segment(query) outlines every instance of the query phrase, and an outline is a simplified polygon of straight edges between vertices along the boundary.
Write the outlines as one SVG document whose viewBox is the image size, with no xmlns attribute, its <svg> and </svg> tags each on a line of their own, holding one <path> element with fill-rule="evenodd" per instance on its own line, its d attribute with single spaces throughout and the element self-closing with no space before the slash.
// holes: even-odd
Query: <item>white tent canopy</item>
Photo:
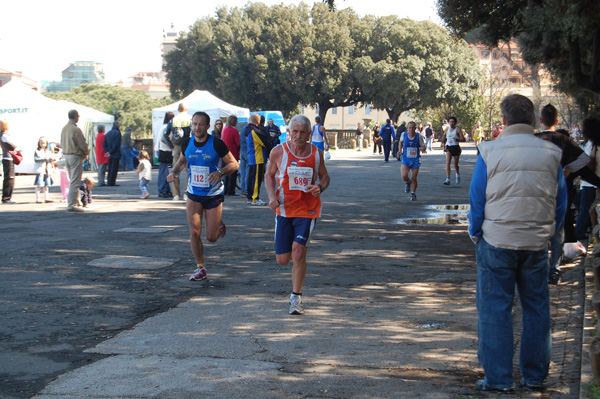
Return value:
<svg viewBox="0 0 600 399">
<path fill-rule="evenodd" d="M 180 101 L 163 107 L 153 109 L 152 114 L 152 120 L 154 143 L 155 157 L 158 150 L 158 146 L 163 129 L 163 123 L 166 112 L 171 111 L 177 116 L 179 103 L 183 103 L 188 108 L 187 112 L 191 115 L 198 111 L 206 112 L 210 116 L 211 124 L 209 128 L 209 133 L 213 128 L 214 122 L 218 119 L 224 120 L 230 115 L 236 115 L 238 119 L 245 120 L 249 117 L 249 109 L 229 104 L 213 95 L 207 91 L 196 90 Z"/>
<path fill-rule="evenodd" d="M 18 146 L 24 157 L 20 165 L 15 166 L 15 173 L 35 173 L 34 153 L 36 149 L 39 138 L 43 136 L 50 142 L 60 143 L 61 130 L 68 121 L 68 111 L 76 108 L 81 118 L 78 124 L 84 133 L 90 149 L 92 151 L 96 129 L 96 125 L 104 123 L 109 129 L 114 119 L 112 116 L 87 107 L 66 101 L 57 101 L 50 99 L 35 91 L 18 79 L 12 79 L 10 82 L 0 88 L 0 118 L 8 121 L 12 138 Z M 89 161 L 95 166 L 93 158 Z"/>
</svg>

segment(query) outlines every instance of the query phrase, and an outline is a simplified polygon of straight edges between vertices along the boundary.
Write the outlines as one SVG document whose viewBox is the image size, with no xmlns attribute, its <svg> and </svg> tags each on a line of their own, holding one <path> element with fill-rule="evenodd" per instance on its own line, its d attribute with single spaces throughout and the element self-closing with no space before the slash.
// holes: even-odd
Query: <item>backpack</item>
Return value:
<svg viewBox="0 0 600 399">
<path fill-rule="evenodd" d="M 184 137 L 184 132 L 182 127 L 172 127 L 171 134 L 171 140 L 173 144 L 180 145 Z"/>
</svg>

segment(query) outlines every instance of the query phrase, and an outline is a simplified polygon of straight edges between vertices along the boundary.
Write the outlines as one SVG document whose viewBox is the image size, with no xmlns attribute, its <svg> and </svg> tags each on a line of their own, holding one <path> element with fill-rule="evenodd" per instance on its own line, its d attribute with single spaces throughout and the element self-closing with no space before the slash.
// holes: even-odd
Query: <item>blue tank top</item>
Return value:
<svg viewBox="0 0 600 399">
<path fill-rule="evenodd" d="M 316 125 L 314 125 L 312 131 L 312 141 L 313 143 L 320 142 L 324 142 L 324 140 L 322 132 L 320 131 L 320 127 L 323 125 L 318 124 Z"/>
<path fill-rule="evenodd" d="M 187 190 L 189 193 L 200 196 L 216 196 L 224 193 L 224 185 L 221 179 L 214 185 L 209 184 L 208 175 L 216 171 L 221 158 L 214 148 L 214 144 L 215 136 L 209 135 L 207 140 L 202 147 L 197 147 L 194 138 L 192 137 L 185 151 L 185 155 L 187 162 L 189 176 Z"/>
<path fill-rule="evenodd" d="M 420 134 L 416 134 L 414 138 L 412 139 L 409 138 L 408 132 L 404 132 L 403 151 L 403 159 L 409 160 L 412 159 L 417 159 L 420 157 L 420 153 L 419 138 Z"/>
</svg>

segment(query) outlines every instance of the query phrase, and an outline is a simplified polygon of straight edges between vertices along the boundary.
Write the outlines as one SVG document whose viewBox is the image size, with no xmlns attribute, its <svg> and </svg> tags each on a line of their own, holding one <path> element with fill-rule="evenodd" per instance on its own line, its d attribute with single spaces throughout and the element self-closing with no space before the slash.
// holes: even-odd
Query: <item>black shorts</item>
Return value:
<svg viewBox="0 0 600 399">
<path fill-rule="evenodd" d="M 222 203 L 224 202 L 224 194 L 213 196 L 201 196 L 192 194 L 188 192 L 186 194 L 188 199 L 195 202 L 200 203 L 203 207 L 203 209 L 208 210 L 218 207 Z"/>
<path fill-rule="evenodd" d="M 455 145 L 451 146 L 446 146 L 446 151 L 448 151 L 449 152 L 451 156 L 460 156 L 462 151 L 460 146 L 458 145 Z"/>
</svg>

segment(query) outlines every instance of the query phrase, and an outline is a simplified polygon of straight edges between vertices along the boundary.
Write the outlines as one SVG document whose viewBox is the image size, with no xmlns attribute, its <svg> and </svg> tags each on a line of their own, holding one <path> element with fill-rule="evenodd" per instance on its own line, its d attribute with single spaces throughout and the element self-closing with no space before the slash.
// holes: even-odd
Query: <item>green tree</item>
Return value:
<svg viewBox="0 0 600 399">
<path fill-rule="evenodd" d="M 332 13 L 325 4 L 317 3 L 310 8 L 302 3 L 298 6 L 279 5 L 268 7 L 262 3 L 249 3 L 243 8 L 218 8 L 215 18 L 205 18 L 196 22 L 179 40 L 176 49 L 166 55 L 166 67 L 173 97 L 179 98 L 196 89 L 208 90 L 227 101 L 255 109 L 278 109 L 288 116 L 297 109 L 298 104 L 319 105 L 319 113 L 324 121 L 328 110 L 334 107 L 354 105 L 365 99 L 350 66 L 357 52 L 353 37 L 356 28 L 362 25 L 360 19 L 351 9 Z"/>
<path fill-rule="evenodd" d="M 385 109 L 392 120 L 396 121 L 401 113 L 413 109 L 437 108 L 443 103 L 465 103 L 480 79 L 481 73 L 477 58 L 464 41 L 456 41 L 442 28 L 427 21 L 417 22 L 407 19 L 400 20 L 395 17 L 382 17 L 375 21 L 372 39 L 373 44 L 368 53 L 359 58 L 356 62 L 355 72 L 361 81 L 361 86 L 365 96 L 375 108 Z"/>
<path fill-rule="evenodd" d="M 476 28 L 480 28 L 486 44 L 496 46 L 500 41 L 509 42 L 512 37 L 516 38 L 521 48 L 525 61 L 532 65 L 542 64 L 557 80 L 559 89 L 574 96 L 583 109 L 590 113 L 600 113 L 600 21 L 597 17 L 600 13 L 600 2 L 585 0 L 509 0 L 505 1 L 487 0 L 438 0 L 438 11 L 440 16 L 454 33 L 463 35 Z"/>
<path fill-rule="evenodd" d="M 442 121 L 449 118 L 451 116 L 455 116 L 459 122 L 459 125 L 466 131 L 470 133 L 472 128 L 477 121 L 481 121 L 485 108 L 485 97 L 481 94 L 480 89 L 473 89 L 471 93 L 467 96 L 465 101 L 459 102 L 444 102 L 439 105 L 440 106 L 414 111 L 415 119 L 423 123 L 431 122 L 434 130 L 438 133 L 437 137 L 441 138 L 441 131 Z"/>
<path fill-rule="evenodd" d="M 176 49 L 166 55 L 166 67 L 172 95 L 176 98 L 181 98 L 196 89 L 206 90 L 227 101 L 254 109 L 278 109 L 287 115 L 296 109 L 301 99 L 298 90 L 305 78 L 301 70 L 304 60 L 304 50 L 310 45 L 309 10 L 305 4 L 296 7 L 279 5 L 268 7 L 262 3 L 249 3 L 242 9 L 221 7 L 216 12 L 216 17 L 199 20 L 179 39 Z"/>
<path fill-rule="evenodd" d="M 127 89 L 118 86 L 102 85 L 84 84 L 79 87 L 71 89 L 69 92 L 55 93 L 44 93 L 45 96 L 57 100 L 66 100 L 92 108 L 113 115 L 117 114 L 123 128 L 131 127 L 135 130 L 137 137 L 149 135 L 152 131 L 152 109 L 166 105 L 172 102 L 170 98 L 154 99 L 143 91 Z"/>
<path fill-rule="evenodd" d="M 369 36 L 371 28 L 368 21 L 360 19 L 352 10 L 347 9 L 340 11 L 332 12 L 323 4 L 315 3 L 311 11 L 312 41 L 305 51 L 308 56 L 305 63 L 303 72 L 304 80 L 301 97 L 304 105 L 318 105 L 318 113 L 324 124 L 328 110 L 337 107 L 346 107 L 365 103 L 366 99 L 358 77 L 353 68 L 356 60 L 366 49 L 366 43 L 359 39 Z"/>
</svg>

